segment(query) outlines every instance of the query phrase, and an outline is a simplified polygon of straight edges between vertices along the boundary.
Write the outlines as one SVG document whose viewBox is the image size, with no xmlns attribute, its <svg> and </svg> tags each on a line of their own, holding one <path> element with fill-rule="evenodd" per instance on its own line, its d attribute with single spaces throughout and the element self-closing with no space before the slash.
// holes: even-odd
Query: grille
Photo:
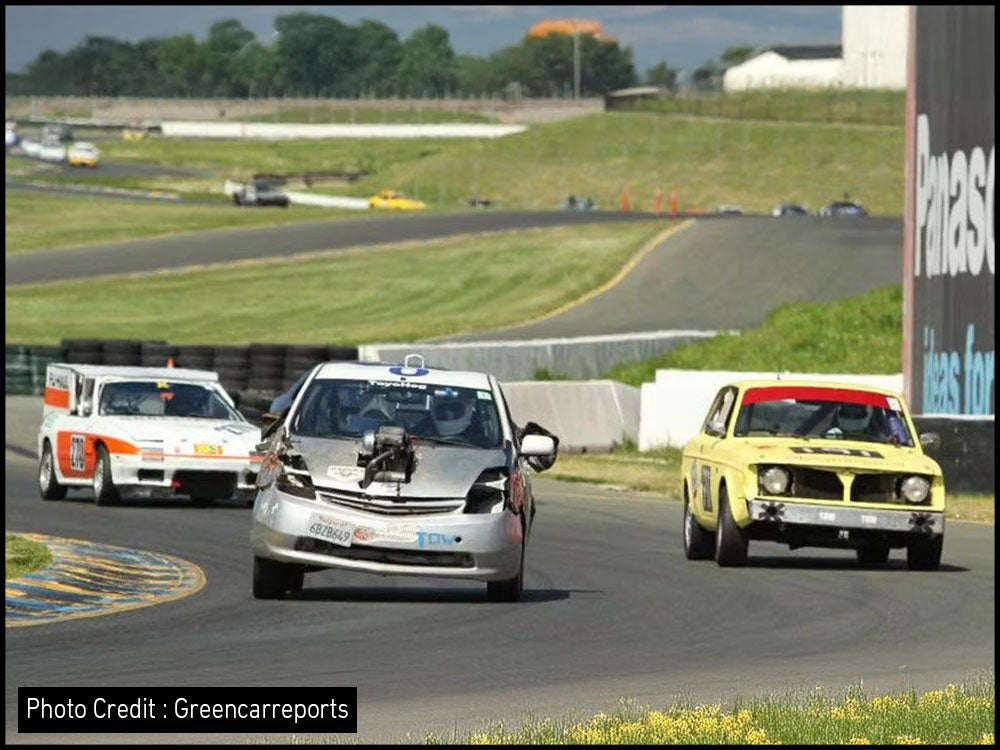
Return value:
<svg viewBox="0 0 1000 750">
<path fill-rule="evenodd" d="M 431 567 L 472 568 L 474 564 L 472 554 L 462 553 L 439 551 L 403 550 L 370 546 L 360 546 L 342 547 L 329 542 L 308 537 L 297 537 L 295 544 L 295 550 L 317 553 L 333 557 L 390 564 Z"/>
<path fill-rule="evenodd" d="M 808 468 L 794 467 L 793 472 L 793 480 L 790 495 L 795 497 L 826 500 L 843 499 L 843 484 L 835 472 Z"/>
<path fill-rule="evenodd" d="M 174 472 L 173 479 L 179 483 L 179 490 L 183 493 L 191 493 L 207 495 L 220 498 L 230 496 L 235 490 L 237 477 L 235 473 L 227 472 L 188 470 L 179 470 Z"/>
<path fill-rule="evenodd" d="M 439 498 L 416 499 L 410 498 L 367 498 L 361 495 L 342 491 L 317 491 L 317 497 L 323 501 L 357 510 L 383 515 L 397 516 L 450 513 L 462 508 L 465 503 L 465 499 Z"/>
<path fill-rule="evenodd" d="M 904 502 L 896 496 L 896 488 L 897 476 L 890 474 L 859 474 L 855 478 L 851 488 L 850 500 L 864 502 L 900 503 Z"/>
</svg>

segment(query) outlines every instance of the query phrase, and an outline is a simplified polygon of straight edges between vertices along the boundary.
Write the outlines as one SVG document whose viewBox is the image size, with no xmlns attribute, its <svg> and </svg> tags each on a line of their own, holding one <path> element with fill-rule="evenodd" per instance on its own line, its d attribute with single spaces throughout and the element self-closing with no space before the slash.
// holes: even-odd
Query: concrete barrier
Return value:
<svg viewBox="0 0 1000 750">
<path fill-rule="evenodd" d="M 334 196 L 308 193 L 286 190 L 285 193 L 292 204 L 355 210 L 370 210 L 370 205 L 368 199 L 345 196 Z"/>
<path fill-rule="evenodd" d="M 666 369 L 657 371 L 655 383 L 643 383 L 640 394 L 639 451 L 646 451 L 664 446 L 681 447 L 699 432 L 715 395 L 722 386 L 735 381 L 749 379 L 773 379 L 776 372 L 703 371 Z M 862 375 L 781 373 L 781 378 L 789 380 L 798 379 L 866 385 L 902 392 L 902 375 Z"/>
<path fill-rule="evenodd" d="M 522 132 L 526 129 L 525 125 L 470 123 L 425 124 L 325 124 L 246 122 L 176 121 L 163 121 L 162 126 L 163 135 L 167 137 L 251 139 L 275 140 L 290 139 L 403 139 L 426 138 L 495 138 Z"/>
<path fill-rule="evenodd" d="M 533 380 L 538 370 L 545 370 L 556 377 L 579 378 L 596 378 L 616 365 L 652 358 L 679 346 L 714 336 L 717 331 L 664 330 L 642 333 L 511 341 L 456 342 L 443 343 L 373 344 L 359 347 L 359 358 L 363 361 L 401 362 L 406 355 L 412 353 L 422 354 L 428 366 L 490 372 L 502 381 Z"/>
<path fill-rule="evenodd" d="M 601 380 L 597 381 L 536 381 L 503 383 L 502 387 L 515 422 L 521 425 L 532 420 L 559 436 L 561 452 L 588 452 L 607 451 L 627 440 L 634 442 L 637 438 L 639 419 L 639 389 L 615 381 Z"/>
</svg>

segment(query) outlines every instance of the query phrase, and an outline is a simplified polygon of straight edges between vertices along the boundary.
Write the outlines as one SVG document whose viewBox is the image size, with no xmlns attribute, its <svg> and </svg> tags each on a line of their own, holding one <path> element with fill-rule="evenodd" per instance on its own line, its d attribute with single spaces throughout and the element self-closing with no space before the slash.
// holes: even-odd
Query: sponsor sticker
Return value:
<svg viewBox="0 0 1000 750">
<path fill-rule="evenodd" d="M 860 519 L 863 524 L 872 525 L 876 525 L 878 521 L 878 517 L 875 515 L 865 514 L 861 514 Z"/>
<path fill-rule="evenodd" d="M 820 520 L 829 521 L 834 521 L 836 518 L 836 514 L 832 512 L 828 512 L 820 511 L 818 515 L 819 515 Z"/>
<path fill-rule="evenodd" d="M 492 401 L 493 397 L 491 393 L 487 391 L 477 391 L 477 398 L 481 400 L 488 401 Z"/>
<path fill-rule="evenodd" d="M 194 453 L 198 455 L 213 456 L 219 456 L 223 455 L 223 445 L 200 443 L 193 444 Z"/>
<path fill-rule="evenodd" d="M 892 397 L 887 397 L 887 403 L 890 410 L 898 412 L 901 411 L 901 406 L 899 402 L 896 398 Z"/>
</svg>

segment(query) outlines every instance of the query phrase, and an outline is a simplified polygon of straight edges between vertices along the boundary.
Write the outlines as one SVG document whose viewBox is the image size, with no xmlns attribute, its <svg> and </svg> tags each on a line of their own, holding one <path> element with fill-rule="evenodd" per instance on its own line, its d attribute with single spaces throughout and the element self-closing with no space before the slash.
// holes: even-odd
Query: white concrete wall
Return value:
<svg viewBox="0 0 1000 750">
<path fill-rule="evenodd" d="M 846 87 L 906 89 L 906 61 L 908 38 L 908 22 L 909 6 L 845 6 L 842 12 L 842 41 L 844 62 L 843 81 Z"/>
<path fill-rule="evenodd" d="M 292 139 L 344 139 L 353 138 L 366 139 L 459 138 L 495 138 L 525 131 L 527 126 L 506 124 L 459 123 L 441 124 L 308 124 L 292 123 L 185 121 L 164 121 L 162 125 L 163 135 L 169 137 L 237 138 L 273 140 Z"/>
<path fill-rule="evenodd" d="M 696 371 L 695 370 L 657 370 L 655 383 L 645 383 L 641 386 L 638 447 L 641 452 L 664 446 L 681 447 L 699 432 L 713 400 L 721 387 L 735 381 L 751 379 L 774 379 L 775 372 Z M 903 385 L 902 374 L 884 375 L 861 375 L 782 373 L 781 378 L 788 380 L 815 380 L 873 386 L 902 392 Z"/>
<path fill-rule="evenodd" d="M 600 380 L 596 381 L 534 381 L 501 383 L 515 422 L 520 425 L 532 420 L 560 437 L 560 452 L 607 451 L 626 440 L 636 441 L 639 419 L 639 389 L 616 381 Z"/>
<path fill-rule="evenodd" d="M 724 73 L 723 86 L 725 91 L 739 91 L 760 88 L 826 88 L 839 85 L 842 77 L 843 61 L 839 58 L 830 58 L 814 60 L 797 60 L 791 61 L 772 51 L 768 51 L 745 62 L 730 68 Z"/>
</svg>

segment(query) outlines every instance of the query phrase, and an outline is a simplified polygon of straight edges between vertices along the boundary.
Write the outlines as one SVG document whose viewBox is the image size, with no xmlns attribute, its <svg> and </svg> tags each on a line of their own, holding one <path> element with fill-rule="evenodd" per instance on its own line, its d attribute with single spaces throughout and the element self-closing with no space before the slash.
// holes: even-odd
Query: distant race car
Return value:
<svg viewBox="0 0 1000 750">
<path fill-rule="evenodd" d="M 795 216 L 808 216 L 809 212 L 808 208 L 800 204 L 790 203 L 782 203 L 772 209 L 772 216 L 776 217 Z"/>
<path fill-rule="evenodd" d="M 819 216 L 868 216 L 866 209 L 859 203 L 848 200 L 835 201 L 821 208 L 819 212 Z"/>
<path fill-rule="evenodd" d="M 737 382 L 723 387 L 714 399 L 700 433 L 684 446 L 682 457 L 684 551 L 688 559 L 714 558 L 721 567 L 746 565 L 750 540 L 780 542 L 794 549 L 805 546 L 854 549 L 861 565 L 885 565 L 893 548 L 905 548 L 908 568 L 929 571 L 939 567 L 943 545 L 945 490 L 941 467 L 922 450 L 939 442 L 933 432 L 918 437 L 902 397 L 887 390 L 852 385 L 774 380 Z"/>
<path fill-rule="evenodd" d="M 94 144 L 87 142 L 76 142 L 69 149 L 67 155 L 67 161 L 70 166 L 85 166 L 93 168 L 97 168 L 100 158 L 100 151 Z"/>
<path fill-rule="evenodd" d="M 277 206 L 287 208 L 290 204 L 290 200 L 287 194 L 278 185 L 266 181 L 256 180 L 250 183 L 236 185 L 231 194 L 234 204 L 241 206 Z"/>
<path fill-rule="evenodd" d="M 98 505 L 116 504 L 123 495 L 142 496 L 177 494 L 189 495 L 195 505 L 207 505 L 213 500 L 233 497 L 249 500 L 253 495 L 259 458 L 251 455 L 260 438 L 260 430 L 239 414 L 214 372 L 176 368 L 125 367 L 69 364 L 52 364 L 47 367 L 43 417 L 38 436 L 40 494 L 43 500 L 62 499 L 70 489 L 92 488 Z"/>
<path fill-rule="evenodd" d="M 742 207 L 733 205 L 721 205 L 717 207 L 716 213 L 719 215 L 743 215 L 744 213 Z"/>
<path fill-rule="evenodd" d="M 426 208 L 426 204 L 422 201 L 409 198 L 394 190 L 383 190 L 369 198 L 369 206 L 372 208 L 381 208 L 401 210 L 422 210 Z"/>
<path fill-rule="evenodd" d="M 305 572 L 326 568 L 389 575 L 411 575 L 486 581 L 489 600 L 516 601 L 522 594 L 525 552 L 535 513 L 529 467 L 542 471 L 554 463 L 559 440 L 532 422 L 520 429 L 512 422 L 502 388 L 493 376 L 480 373 L 429 369 L 418 355 L 410 355 L 403 366 L 353 362 L 331 362 L 315 365 L 277 422 L 267 428 L 251 533 L 254 597 L 273 598 L 301 589 Z"/>
</svg>

